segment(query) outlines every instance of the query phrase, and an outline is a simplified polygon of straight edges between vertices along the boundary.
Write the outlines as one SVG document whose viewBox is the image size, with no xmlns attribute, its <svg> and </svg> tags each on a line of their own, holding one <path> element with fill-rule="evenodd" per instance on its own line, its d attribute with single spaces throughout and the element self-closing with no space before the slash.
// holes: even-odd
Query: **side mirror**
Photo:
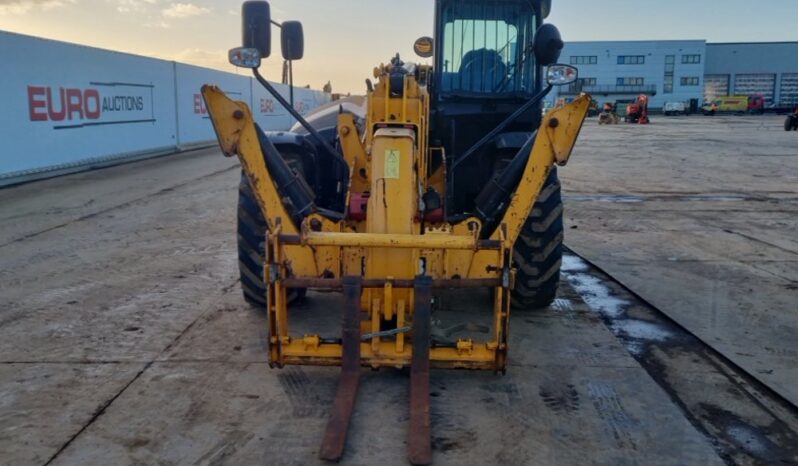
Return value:
<svg viewBox="0 0 798 466">
<path fill-rule="evenodd" d="M 228 59 L 231 64 L 237 67 L 257 69 L 261 64 L 261 59 L 260 54 L 257 49 L 251 48 L 234 48 L 229 51 L 228 55 Z"/>
<path fill-rule="evenodd" d="M 535 35 L 533 47 L 536 59 L 539 65 L 544 66 L 548 66 L 557 63 L 564 45 L 561 35 L 557 27 L 551 24 L 544 24 L 538 28 Z"/>
<path fill-rule="evenodd" d="M 242 48 L 247 49 L 254 49 L 258 51 L 261 58 L 268 58 L 271 53 L 271 25 L 270 6 L 267 1 L 256 1 L 250 0 L 244 2 L 242 6 Z"/>
<path fill-rule="evenodd" d="M 557 64 L 548 67 L 546 75 L 547 81 L 548 84 L 554 86 L 561 86 L 571 84 L 577 81 L 578 77 L 578 72 L 577 68 L 567 65 Z"/>
<path fill-rule="evenodd" d="M 304 55 L 304 37 L 302 24 L 298 21 L 286 21 L 282 23 L 281 36 L 281 41 L 282 55 L 284 59 L 289 61 L 302 59 Z"/>
<path fill-rule="evenodd" d="M 540 17 L 544 19 L 548 17 L 551 11 L 552 4 L 552 0 L 539 0 L 538 4 L 539 6 L 539 11 Z"/>
</svg>

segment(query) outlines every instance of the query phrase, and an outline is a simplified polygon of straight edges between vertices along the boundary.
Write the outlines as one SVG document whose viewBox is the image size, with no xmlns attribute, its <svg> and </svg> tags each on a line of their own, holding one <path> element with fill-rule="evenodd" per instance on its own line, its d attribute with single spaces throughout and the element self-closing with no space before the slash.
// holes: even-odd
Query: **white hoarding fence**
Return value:
<svg viewBox="0 0 798 466">
<path fill-rule="evenodd" d="M 0 128 L 0 185 L 62 173 L 113 162 L 177 151 L 183 148 L 214 143 L 215 135 L 199 91 L 203 84 L 216 84 L 233 98 L 249 103 L 258 123 L 266 130 L 286 130 L 295 122 L 252 78 L 188 65 L 42 39 L 0 31 L 0 47 L 4 84 L 0 89 L 2 124 Z M 295 106 L 302 114 L 330 100 L 330 95 L 307 89 L 295 89 Z M 288 86 L 275 85 L 287 99 Z"/>
<path fill-rule="evenodd" d="M 252 99 L 251 78 L 189 65 L 174 63 L 177 101 L 177 118 L 178 132 L 177 145 L 182 147 L 195 145 L 215 140 L 215 134 L 209 120 L 209 116 L 200 92 L 202 85 L 211 83 L 217 85 L 232 99 L 243 101 L 251 106 Z"/>
<path fill-rule="evenodd" d="M 280 105 L 269 92 L 258 83 L 254 81 L 253 92 L 253 98 L 254 100 L 252 110 L 256 122 L 264 131 L 288 129 L 293 124 L 293 120 L 287 110 Z M 273 84 L 273 86 L 280 94 L 284 98 L 288 101 L 288 86 L 280 84 Z"/>
<path fill-rule="evenodd" d="M 296 122 L 286 109 L 282 107 L 268 91 L 255 81 L 253 91 L 253 104 L 252 108 L 256 123 L 266 131 L 276 131 L 288 129 Z M 314 109 L 331 101 L 330 95 L 322 92 L 304 88 L 294 87 L 294 109 L 302 116 Z M 290 98 L 290 91 L 289 86 L 281 84 L 272 85 L 287 102 Z"/>
<path fill-rule="evenodd" d="M 3 59 L 4 85 L 0 90 L 3 105 L 0 109 L 3 123 L 0 127 L 2 146 L 0 161 L 0 176 L 19 174 L 73 166 L 84 161 L 89 162 L 116 156 L 166 148 L 175 145 L 174 96 L 174 81 L 170 63 L 134 56 L 0 32 L 0 55 Z"/>
</svg>

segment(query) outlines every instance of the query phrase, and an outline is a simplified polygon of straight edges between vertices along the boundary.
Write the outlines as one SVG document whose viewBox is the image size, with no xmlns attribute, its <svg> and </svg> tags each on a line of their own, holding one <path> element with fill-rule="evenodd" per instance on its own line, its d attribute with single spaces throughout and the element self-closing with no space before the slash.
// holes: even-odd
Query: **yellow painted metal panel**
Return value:
<svg viewBox="0 0 798 466">
<path fill-rule="evenodd" d="M 552 110 L 544 117 L 529 159 L 518 188 L 511 198 L 511 202 L 501 222 L 501 227 L 492 235 L 492 239 L 504 241 L 508 248 L 512 248 L 535 204 L 551 169 L 554 164 L 565 165 L 572 151 L 588 111 L 592 97 L 588 95 L 583 95 L 561 108 Z"/>
</svg>

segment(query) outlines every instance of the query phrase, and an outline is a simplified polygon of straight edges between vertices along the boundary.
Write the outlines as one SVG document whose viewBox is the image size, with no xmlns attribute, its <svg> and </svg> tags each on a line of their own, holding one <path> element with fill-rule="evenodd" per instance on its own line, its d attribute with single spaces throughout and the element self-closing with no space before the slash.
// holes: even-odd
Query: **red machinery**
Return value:
<svg viewBox="0 0 798 466">
<path fill-rule="evenodd" d="M 798 131 L 798 106 L 796 106 L 792 114 L 787 116 L 785 123 L 785 127 L 784 125 L 786 131 Z"/>
<path fill-rule="evenodd" d="M 759 94 L 749 96 L 748 101 L 747 110 L 749 113 L 764 114 L 766 106 L 766 101 L 764 95 Z"/>
<path fill-rule="evenodd" d="M 651 123 L 648 116 L 648 109 L 649 97 L 646 95 L 640 95 L 634 103 L 627 105 L 627 114 L 624 120 L 629 123 L 647 124 Z"/>
</svg>

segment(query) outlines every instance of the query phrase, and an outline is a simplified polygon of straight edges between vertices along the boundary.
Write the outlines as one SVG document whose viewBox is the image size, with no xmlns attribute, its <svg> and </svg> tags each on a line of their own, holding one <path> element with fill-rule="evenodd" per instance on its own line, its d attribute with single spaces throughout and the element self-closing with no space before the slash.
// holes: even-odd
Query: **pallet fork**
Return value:
<svg viewBox="0 0 798 466">
<path fill-rule="evenodd" d="M 342 369 L 330 417 L 320 451 L 320 459 L 336 462 L 342 458 L 350 419 L 353 413 L 360 376 L 360 303 L 362 288 L 362 278 L 357 276 L 349 276 L 343 278 L 343 292 L 345 303 L 343 313 L 343 346 Z M 428 276 L 419 276 L 415 281 L 415 312 L 412 330 L 413 347 L 410 384 L 410 420 L 408 438 L 408 459 L 412 465 L 430 465 L 432 452 L 430 443 L 431 431 L 429 388 L 430 366 L 429 359 L 430 337 L 430 310 L 432 298 L 432 279 Z"/>
</svg>

